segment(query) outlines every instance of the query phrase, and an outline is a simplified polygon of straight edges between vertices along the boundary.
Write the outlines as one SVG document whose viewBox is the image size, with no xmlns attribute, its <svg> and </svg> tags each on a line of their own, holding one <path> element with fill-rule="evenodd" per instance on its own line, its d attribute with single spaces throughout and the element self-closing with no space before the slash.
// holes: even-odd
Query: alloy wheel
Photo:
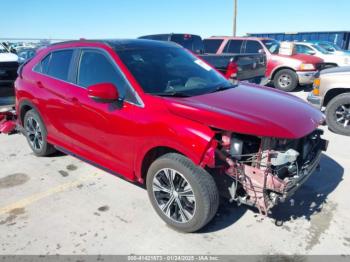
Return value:
<svg viewBox="0 0 350 262">
<path fill-rule="evenodd" d="M 39 124 L 33 117 L 29 117 L 26 122 L 25 124 L 25 128 L 30 145 L 36 150 L 41 150 L 43 143 L 42 131 Z"/>
<path fill-rule="evenodd" d="M 345 128 L 350 128 L 350 104 L 344 104 L 346 105 L 341 105 L 337 108 L 335 112 L 336 120 L 337 124 Z"/>
<path fill-rule="evenodd" d="M 185 223 L 191 220 L 195 214 L 196 204 L 195 198 L 192 187 L 182 174 L 175 170 L 170 168 L 164 168 L 157 172 L 153 179 L 152 187 L 154 196 L 157 204 L 161 211 L 169 218 L 176 222 L 181 223 Z"/>
</svg>

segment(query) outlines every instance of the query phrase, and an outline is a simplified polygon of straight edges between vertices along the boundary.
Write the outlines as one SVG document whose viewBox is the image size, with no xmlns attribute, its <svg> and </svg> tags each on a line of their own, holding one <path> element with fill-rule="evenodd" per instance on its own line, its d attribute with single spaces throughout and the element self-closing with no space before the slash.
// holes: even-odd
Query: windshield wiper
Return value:
<svg viewBox="0 0 350 262">
<path fill-rule="evenodd" d="M 182 92 L 172 91 L 174 92 L 154 92 L 148 93 L 152 95 L 162 96 L 179 97 L 188 97 L 192 96 L 186 93 Z"/>
<path fill-rule="evenodd" d="M 216 86 L 214 90 L 211 91 L 211 93 L 217 92 L 233 88 L 234 87 L 236 86 L 234 85 L 220 85 Z"/>
</svg>

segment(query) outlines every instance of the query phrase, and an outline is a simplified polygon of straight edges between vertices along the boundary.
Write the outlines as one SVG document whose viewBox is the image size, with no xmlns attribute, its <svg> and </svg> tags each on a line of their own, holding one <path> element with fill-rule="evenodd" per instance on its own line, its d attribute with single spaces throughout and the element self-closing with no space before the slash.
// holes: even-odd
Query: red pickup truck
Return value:
<svg viewBox="0 0 350 262">
<path fill-rule="evenodd" d="M 187 50 L 174 43 L 144 40 L 120 40 L 88 41 L 84 40 L 52 45 L 42 50 L 19 69 L 19 76 L 15 82 L 16 100 L 16 112 L 7 111 L 0 114 L 0 132 L 10 133 L 16 124 L 25 136 L 34 154 L 43 157 L 59 150 L 77 157 L 114 174 L 118 174 L 130 181 L 146 185 L 149 198 L 155 210 L 164 221 L 177 230 L 188 232 L 199 230 L 215 216 L 219 202 L 219 193 L 239 203 L 256 207 L 262 214 L 266 214 L 270 208 L 291 196 L 313 172 L 319 163 L 322 151 L 326 150 L 327 142 L 321 138 L 322 131 L 316 128 L 324 121 L 323 114 L 300 99 L 281 91 L 241 82 L 234 85 L 212 67 L 193 55 Z"/>
<path fill-rule="evenodd" d="M 265 75 L 274 85 L 277 88 L 284 91 L 292 91 L 299 85 L 312 84 L 314 79 L 314 75 L 319 71 L 325 68 L 326 65 L 322 59 L 317 57 L 301 54 L 297 54 L 289 56 L 278 54 L 280 46 L 279 42 L 275 40 L 266 38 L 238 37 L 211 37 L 204 40 L 204 48 L 206 53 L 222 54 L 239 53 L 266 53 L 267 67 Z"/>
</svg>

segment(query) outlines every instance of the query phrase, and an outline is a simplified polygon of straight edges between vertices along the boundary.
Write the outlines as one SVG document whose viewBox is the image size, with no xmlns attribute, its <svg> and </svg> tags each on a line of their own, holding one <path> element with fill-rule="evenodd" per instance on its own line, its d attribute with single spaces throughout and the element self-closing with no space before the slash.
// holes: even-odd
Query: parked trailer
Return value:
<svg viewBox="0 0 350 262">
<path fill-rule="evenodd" d="M 350 49 L 350 31 L 326 31 L 322 32 L 296 32 L 274 33 L 248 33 L 247 36 L 258 37 L 271 38 L 280 41 L 328 41 L 336 44 L 343 49 L 348 50 Z"/>
</svg>

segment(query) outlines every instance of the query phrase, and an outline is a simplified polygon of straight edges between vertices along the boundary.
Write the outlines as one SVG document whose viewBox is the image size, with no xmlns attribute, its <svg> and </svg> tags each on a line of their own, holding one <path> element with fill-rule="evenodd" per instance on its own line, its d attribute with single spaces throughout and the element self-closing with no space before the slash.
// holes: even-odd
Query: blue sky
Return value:
<svg viewBox="0 0 350 262">
<path fill-rule="evenodd" d="M 45 0 L 34 0 L 16 1 L 0 0 L 2 26 L 0 32 L 0 38 L 8 37 L 59 38 L 133 38 L 141 35 L 155 33 L 178 32 L 198 34 L 204 37 L 214 35 L 232 35 L 233 0 Z M 286 32 L 307 31 L 350 30 L 350 18 L 349 14 L 350 4 L 349 0 L 258 0 L 238 0 L 238 23 L 237 28 L 239 36 L 251 32 Z"/>
</svg>

